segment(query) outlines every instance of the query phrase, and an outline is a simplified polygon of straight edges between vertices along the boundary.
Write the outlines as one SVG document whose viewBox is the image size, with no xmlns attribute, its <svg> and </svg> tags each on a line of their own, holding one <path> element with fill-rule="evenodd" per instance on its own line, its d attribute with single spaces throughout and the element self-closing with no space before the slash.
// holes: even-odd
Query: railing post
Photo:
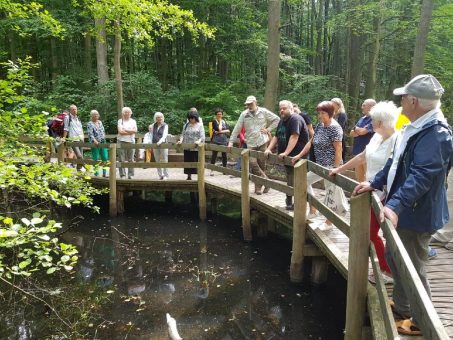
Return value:
<svg viewBox="0 0 453 340">
<path fill-rule="evenodd" d="M 366 309 L 368 268 L 369 258 L 370 226 L 371 195 L 367 192 L 351 198 L 350 203 L 351 212 L 350 217 L 350 231 L 349 248 L 348 269 L 347 292 L 345 339 L 350 340 L 362 339 L 362 330 L 364 323 Z"/>
<path fill-rule="evenodd" d="M 250 151 L 246 149 L 241 152 L 241 199 L 241 208 L 242 222 L 243 234 L 244 240 L 248 241 L 252 241 L 251 221 L 250 216 L 250 203 L 249 180 L 249 165 Z"/>
<path fill-rule="evenodd" d="M 109 175 L 109 212 L 110 216 L 117 216 L 118 212 L 117 202 L 117 198 L 116 175 L 116 151 L 117 147 L 115 143 L 109 145 L 109 160 L 110 164 Z"/>
<path fill-rule="evenodd" d="M 59 164 L 62 164 L 64 161 L 64 157 L 65 143 L 62 142 L 58 145 L 57 150 L 57 159 Z"/>
<path fill-rule="evenodd" d="M 205 178 L 205 144 L 203 143 L 198 145 L 198 167 L 197 171 L 198 185 L 199 207 L 199 212 L 201 221 L 205 221 L 207 216 L 206 200 L 205 181 L 204 176 Z"/>
<path fill-rule="evenodd" d="M 303 160 L 296 163 L 294 167 L 294 210 L 293 225 L 292 248 L 292 252 L 290 270 L 290 278 L 291 282 L 302 282 L 303 278 L 303 261 L 304 257 L 303 250 L 305 244 L 306 222 L 307 198 L 307 161 Z"/>
</svg>

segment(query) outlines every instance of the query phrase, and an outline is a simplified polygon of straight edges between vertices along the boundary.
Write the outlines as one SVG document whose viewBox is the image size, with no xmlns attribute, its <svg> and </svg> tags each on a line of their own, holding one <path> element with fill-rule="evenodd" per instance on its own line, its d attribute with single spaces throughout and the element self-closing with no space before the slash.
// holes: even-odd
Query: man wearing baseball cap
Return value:
<svg viewBox="0 0 453 340">
<path fill-rule="evenodd" d="M 446 224 L 449 218 L 446 194 L 446 176 L 450 167 L 450 160 L 453 151 L 452 140 L 452 133 L 440 108 L 440 99 L 445 90 L 433 75 L 418 75 L 403 87 L 394 90 L 394 95 L 401 96 L 401 105 L 410 122 L 403 130 L 396 143 L 392 156 L 371 183 L 362 182 L 354 190 L 354 194 L 376 189 L 383 190 L 386 185 L 387 194 L 385 204 L 381 214 L 381 219 L 388 218 L 395 228 L 430 298 L 430 288 L 425 269 L 431 235 Z M 415 335 L 421 334 L 416 321 L 422 320 L 422 316 L 409 302 L 409 292 L 391 254 L 390 249 L 386 248 L 386 258 L 393 274 L 394 282 L 393 298 L 394 304 L 393 310 L 398 331 L 402 334 Z"/>
<path fill-rule="evenodd" d="M 228 146 L 230 148 L 243 127 L 244 127 L 247 140 L 247 148 L 253 150 L 265 152 L 269 141 L 269 132 L 275 129 L 279 122 L 280 118 L 275 114 L 263 107 L 259 107 L 255 96 L 247 96 L 245 103 L 247 109 L 242 112 L 231 134 Z M 250 157 L 250 167 L 252 174 L 267 178 L 267 177 L 264 171 L 265 167 L 265 161 Z M 255 184 L 255 194 L 260 195 L 262 194 L 260 185 Z M 265 187 L 262 193 L 267 193 L 270 189 Z"/>
</svg>

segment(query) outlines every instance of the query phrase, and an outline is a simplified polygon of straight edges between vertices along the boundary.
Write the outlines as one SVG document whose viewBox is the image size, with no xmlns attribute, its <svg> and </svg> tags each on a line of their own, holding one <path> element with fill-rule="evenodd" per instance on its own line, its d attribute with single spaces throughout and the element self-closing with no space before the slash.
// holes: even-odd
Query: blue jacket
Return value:
<svg viewBox="0 0 453 340">
<path fill-rule="evenodd" d="M 446 192 L 446 177 L 451 165 L 450 161 L 453 152 L 452 131 L 446 123 L 434 119 L 426 124 L 421 131 L 409 138 L 406 147 L 399 160 L 393 184 L 387 196 L 385 205 L 392 210 L 399 216 L 398 227 L 419 232 L 432 232 L 443 227 L 449 220 Z M 383 169 L 377 173 L 371 184 L 373 188 L 382 190 L 387 181 L 387 177 L 392 161 L 391 157 Z"/>
</svg>

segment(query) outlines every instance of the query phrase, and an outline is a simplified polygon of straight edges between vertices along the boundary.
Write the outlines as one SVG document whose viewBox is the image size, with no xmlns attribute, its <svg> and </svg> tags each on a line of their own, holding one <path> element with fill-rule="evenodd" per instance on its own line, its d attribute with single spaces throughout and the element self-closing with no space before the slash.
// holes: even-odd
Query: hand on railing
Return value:
<svg viewBox="0 0 453 340">
<path fill-rule="evenodd" d="M 228 153 L 231 153 L 233 145 L 233 143 L 229 142 L 227 147 L 228 149 Z"/>
<path fill-rule="evenodd" d="M 369 192 L 374 190 L 374 188 L 372 187 L 370 182 L 361 182 L 355 187 L 352 193 L 352 196 L 356 196 L 357 195 L 365 192 Z"/>
<path fill-rule="evenodd" d="M 272 152 L 270 151 L 272 150 L 266 149 L 264 152 L 265 157 L 268 158 L 269 158 L 269 156 Z"/>
<path fill-rule="evenodd" d="M 336 167 L 338 168 L 334 168 L 329 171 L 329 176 L 333 176 L 332 177 L 336 175 L 337 174 L 341 173 L 340 168 L 341 167 Z"/>
<path fill-rule="evenodd" d="M 302 156 L 297 155 L 295 156 L 291 159 L 292 166 L 293 164 L 294 166 L 297 162 L 301 157 Z"/>
<path fill-rule="evenodd" d="M 384 206 L 380 213 L 380 221 L 383 222 L 384 222 L 385 218 L 388 218 L 395 228 L 397 228 L 398 220 L 398 216 L 391 208 Z"/>
</svg>

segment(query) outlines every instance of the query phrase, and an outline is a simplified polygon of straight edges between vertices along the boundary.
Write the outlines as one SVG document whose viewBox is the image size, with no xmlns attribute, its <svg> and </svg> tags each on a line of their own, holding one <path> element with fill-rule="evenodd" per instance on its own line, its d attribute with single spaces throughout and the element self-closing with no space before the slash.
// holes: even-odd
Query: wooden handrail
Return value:
<svg viewBox="0 0 453 340">
<path fill-rule="evenodd" d="M 182 144 L 166 143 L 159 146 L 155 144 L 126 144 L 106 143 L 97 146 L 89 143 L 75 142 L 67 142 L 57 148 L 59 162 L 67 161 L 79 164 L 110 164 L 110 187 L 113 188 L 112 180 L 116 180 L 116 168 L 120 166 L 130 168 L 134 167 L 141 168 L 196 168 L 200 171 L 200 163 L 204 162 L 204 150 L 227 152 L 233 155 L 242 154 L 243 168 L 241 172 L 209 164 L 202 167 L 229 174 L 240 175 L 242 184 L 242 211 L 250 211 L 250 199 L 248 188 L 250 179 L 259 185 L 264 185 L 289 195 L 295 195 L 295 189 L 279 182 L 249 174 L 248 161 L 250 157 L 268 160 L 271 164 L 291 165 L 291 158 L 279 159 L 276 154 L 267 156 L 262 152 L 234 148 L 213 144 L 203 144 L 198 146 L 194 144 Z M 434 339 L 448 339 L 448 335 L 420 279 L 395 229 L 389 220 L 385 220 L 381 225 L 387 244 L 398 268 L 399 273 L 408 286 L 408 298 L 415 311 L 417 320 L 425 338 Z M 365 242 L 369 253 L 369 233 L 365 241 L 364 234 L 365 230 L 369 232 L 369 225 L 363 221 L 369 221 L 370 205 L 378 217 L 383 207 L 376 195 L 361 196 L 358 208 L 353 207 L 358 198 L 351 198 L 351 205 L 354 212 L 351 212 L 351 219 L 350 224 L 310 194 L 307 194 L 307 200 L 337 226 L 346 236 L 350 237 L 350 253 L 356 257 L 353 261 L 349 261 L 348 272 L 353 273 L 360 273 L 364 269 L 357 270 L 357 266 L 363 267 L 362 261 L 357 261 L 357 249 L 361 249 Z M 203 161 L 195 162 L 151 163 L 137 162 L 132 163 L 124 162 L 116 162 L 116 148 L 133 149 L 174 149 L 178 150 L 199 148 L 203 157 Z M 110 151 L 110 159 L 108 163 L 90 160 L 63 159 L 64 146 L 95 147 L 108 147 Z M 342 175 L 330 176 L 328 169 L 310 161 L 306 161 L 308 170 L 339 186 L 345 191 L 352 192 L 358 182 Z M 350 278 L 351 281 L 356 281 L 353 286 L 361 288 L 348 289 L 348 294 L 356 294 L 356 298 L 348 297 L 349 305 L 353 304 L 362 306 L 363 294 L 367 279 L 365 274 L 350 274 L 358 278 Z M 358 333 L 358 329 L 362 321 L 355 319 L 347 318 L 346 333 L 346 338 L 355 338 Z M 243 231 L 245 240 L 251 240 L 250 216 L 243 213 Z M 383 294 L 378 294 L 381 308 L 386 316 L 390 318 L 388 301 Z M 394 336 L 395 332 L 393 323 L 385 321 L 387 335 Z M 375 275 L 381 284 L 382 278 L 377 266 L 374 266 Z M 354 217 L 359 209 L 361 218 Z M 112 210 L 117 208 L 112 206 L 114 202 L 110 202 Z M 37 140 L 29 139 L 28 141 L 35 143 Z M 361 237 L 357 237 L 356 232 L 361 233 Z M 200 217 L 203 218 L 204 214 L 201 210 Z M 200 184 L 198 190 L 204 190 Z M 204 170 L 200 174 L 203 179 Z M 42 144 L 48 144 L 44 140 Z"/>
</svg>

